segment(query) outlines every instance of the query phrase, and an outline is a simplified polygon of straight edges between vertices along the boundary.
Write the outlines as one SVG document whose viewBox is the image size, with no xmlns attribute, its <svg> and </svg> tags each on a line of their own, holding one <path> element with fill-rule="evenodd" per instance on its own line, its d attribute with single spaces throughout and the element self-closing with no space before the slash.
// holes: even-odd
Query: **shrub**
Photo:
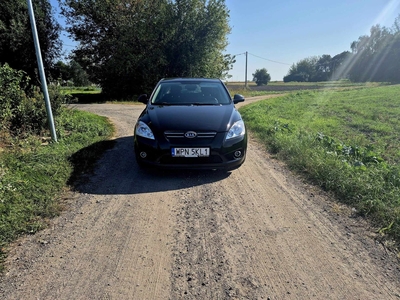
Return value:
<svg viewBox="0 0 400 300">
<path fill-rule="evenodd" d="M 27 79 L 23 71 L 18 71 L 14 70 L 6 64 L 4 66 L 0 66 L 0 122 L 1 128 L 7 128 L 11 125 L 13 117 L 15 113 L 16 108 L 21 100 L 27 96 L 24 91 L 28 85 Z"/>
<path fill-rule="evenodd" d="M 269 84 L 268 83 L 271 79 L 271 77 L 267 70 L 268 69 L 262 68 L 264 69 L 257 69 L 253 75 L 253 81 L 255 81 L 257 85 L 258 86 L 265 85 Z"/>
<path fill-rule="evenodd" d="M 47 115 L 45 107 L 45 103 L 43 95 L 38 87 L 29 85 L 29 78 L 24 71 L 14 70 L 6 64 L 0 67 L 0 128 L 7 131 L 13 136 L 19 136 L 28 133 L 34 133 L 38 134 L 47 127 Z M 53 114 L 54 116 L 58 115 L 62 104 L 68 101 L 70 96 L 63 95 L 58 87 L 52 86 L 49 91 L 49 95 Z"/>
</svg>

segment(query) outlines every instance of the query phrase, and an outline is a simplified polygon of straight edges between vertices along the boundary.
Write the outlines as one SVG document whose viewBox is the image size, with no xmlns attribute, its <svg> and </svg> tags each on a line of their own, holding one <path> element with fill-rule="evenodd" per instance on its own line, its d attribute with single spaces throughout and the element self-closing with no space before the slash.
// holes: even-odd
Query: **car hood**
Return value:
<svg viewBox="0 0 400 300">
<path fill-rule="evenodd" d="M 174 105 L 168 106 L 155 106 L 151 105 L 145 110 L 144 117 L 148 118 L 147 122 L 152 129 L 165 130 L 185 130 L 212 131 L 223 132 L 227 130 L 235 119 L 241 117 L 233 105 L 222 105 L 178 106 Z"/>
</svg>

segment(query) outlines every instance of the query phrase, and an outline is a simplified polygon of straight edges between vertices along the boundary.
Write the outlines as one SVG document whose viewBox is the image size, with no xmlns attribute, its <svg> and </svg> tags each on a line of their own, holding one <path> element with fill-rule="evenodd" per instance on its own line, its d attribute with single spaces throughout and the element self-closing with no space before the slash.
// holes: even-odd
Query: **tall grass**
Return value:
<svg viewBox="0 0 400 300">
<path fill-rule="evenodd" d="M 307 91 L 292 93 L 283 97 L 271 99 L 245 106 L 240 110 L 249 129 L 255 132 L 271 152 L 275 153 L 278 158 L 286 161 L 289 167 L 302 174 L 311 181 L 336 195 L 337 199 L 353 207 L 361 214 L 367 217 L 386 234 L 400 242 L 400 121 L 400 86 L 365 87 L 344 90 L 328 89 L 320 91 Z"/>
</svg>

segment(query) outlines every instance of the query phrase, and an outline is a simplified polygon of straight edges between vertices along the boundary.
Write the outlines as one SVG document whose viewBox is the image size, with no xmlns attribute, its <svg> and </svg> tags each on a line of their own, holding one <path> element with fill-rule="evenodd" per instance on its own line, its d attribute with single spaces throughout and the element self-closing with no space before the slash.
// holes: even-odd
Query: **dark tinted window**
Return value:
<svg viewBox="0 0 400 300">
<path fill-rule="evenodd" d="M 152 103 L 157 104 L 183 105 L 198 104 L 202 105 L 229 104 L 231 100 L 230 96 L 220 82 L 194 81 L 178 81 L 170 82 L 161 82 L 154 94 L 152 99 Z"/>
</svg>

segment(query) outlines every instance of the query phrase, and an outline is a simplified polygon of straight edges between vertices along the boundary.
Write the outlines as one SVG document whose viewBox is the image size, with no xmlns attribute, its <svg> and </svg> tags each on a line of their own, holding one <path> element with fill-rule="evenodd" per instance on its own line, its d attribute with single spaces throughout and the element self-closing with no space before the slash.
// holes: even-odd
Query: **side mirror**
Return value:
<svg viewBox="0 0 400 300">
<path fill-rule="evenodd" d="M 244 96 L 239 94 L 235 94 L 233 100 L 234 104 L 236 104 L 240 102 L 244 102 L 245 100 Z"/>
<path fill-rule="evenodd" d="M 147 104 L 148 100 L 147 94 L 143 94 L 139 96 L 138 101 L 139 102 L 144 103 L 142 104 Z"/>
</svg>

